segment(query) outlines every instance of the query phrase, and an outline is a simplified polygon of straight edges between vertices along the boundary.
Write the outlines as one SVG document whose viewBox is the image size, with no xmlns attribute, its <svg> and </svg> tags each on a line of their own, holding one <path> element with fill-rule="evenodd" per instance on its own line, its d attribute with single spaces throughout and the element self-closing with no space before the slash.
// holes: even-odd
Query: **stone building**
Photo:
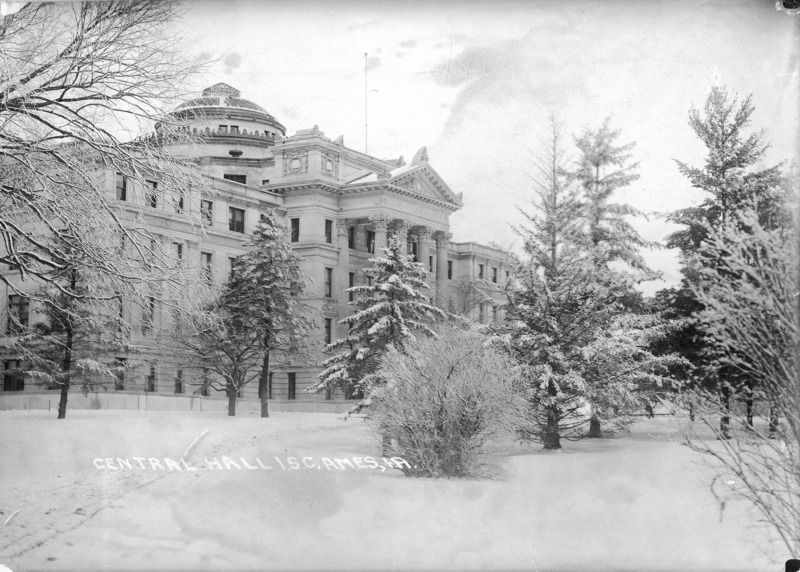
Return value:
<svg viewBox="0 0 800 572">
<path fill-rule="evenodd" d="M 243 98 L 238 90 L 221 82 L 204 90 L 202 96 L 179 105 L 171 114 L 201 141 L 190 148 L 175 147 L 175 154 L 190 155 L 216 191 L 195 201 L 205 228 L 200 233 L 168 204 L 148 205 L 152 226 L 171 242 L 180 256 L 199 261 L 218 284 L 228 279 L 232 259 L 243 252 L 242 245 L 265 209 L 274 209 L 280 222 L 284 223 L 292 247 L 304 258 L 303 271 L 314 280 L 308 285 L 306 302 L 317 314 L 317 347 L 346 333 L 339 320 L 352 312 L 345 288 L 365 283 L 368 260 L 386 244 L 389 235 L 396 234 L 407 243 L 408 251 L 429 270 L 430 299 L 483 323 L 499 318 L 503 287 L 511 274 L 503 251 L 482 244 L 452 242 L 448 217 L 462 206 L 461 195 L 454 193 L 431 165 L 424 146 L 410 159 L 380 159 L 344 146 L 343 136 L 331 140 L 316 126 L 287 136 L 285 126 L 260 106 Z M 271 378 L 271 397 L 277 401 L 340 401 L 346 397 L 338 392 L 308 395 L 302 391 L 313 382 L 325 357 L 319 351 L 314 362 L 274 369 Z M 162 364 L 151 363 L 149 367 L 127 376 L 122 391 L 170 394 L 195 391 L 190 381 Z M 119 190 L 127 184 L 120 176 L 108 175 L 108 192 L 140 209 L 145 200 L 144 192 Z M 42 391 L 18 376 L 5 375 L 3 391 Z M 21 301 L 14 295 L 7 298 L 12 310 L 19 313 Z M 256 398 L 256 386 L 244 389 L 243 398 Z M 13 356 L 5 356 L 4 369 L 16 367 Z M 0 318 L 0 328 L 6 328 L 6 311 Z M 143 334 L 134 326 L 134 336 Z"/>
</svg>

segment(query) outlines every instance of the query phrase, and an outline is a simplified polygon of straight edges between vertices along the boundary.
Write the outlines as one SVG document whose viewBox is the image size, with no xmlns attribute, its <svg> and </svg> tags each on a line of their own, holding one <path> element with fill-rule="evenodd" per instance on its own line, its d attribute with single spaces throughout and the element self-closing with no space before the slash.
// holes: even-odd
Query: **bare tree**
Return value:
<svg viewBox="0 0 800 572">
<path fill-rule="evenodd" d="M 198 170 L 173 155 L 164 143 L 191 139 L 161 111 L 181 94 L 177 90 L 199 66 L 183 60 L 176 49 L 174 29 L 180 11 L 177 3 L 140 0 L 128 2 L 32 3 L 3 18 L 0 28 L 0 269 L 12 271 L 0 273 L 0 280 L 9 290 L 60 317 L 57 321 L 74 325 L 86 323 L 85 308 L 123 320 L 122 304 L 146 309 L 166 282 L 181 283 L 185 278 L 162 237 L 152 228 L 159 207 L 187 214 L 205 186 Z M 61 411 L 65 408 L 71 368 L 69 342 L 64 342 L 61 370 L 52 379 L 63 385 Z M 25 355 L 24 336 L 14 336 L 4 344 Z M 157 127 L 157 133 L 148 137 L 134 137 Z M 83 287 L 76 288 L 70 278 L 77 276 Z"/>
<path fill-rule="evenodd" d="M 707 228 L 708 238 L 700 253 L 717 261 L 714 267 L 707 265 L 700 270 L 695 291 L 704 308 L 697 317 L 717 355 L 716 367 L 751 380 L 754 393 L 742 407 L 714 391 L 698 389 L 699 417 L 717 440 L 709 440 L 696 428 L 689 435 L 690 445 L 717 459 L 721 466 L 715 489 L 721 497 L 731 493 L 745 498 L 755 505 L 791 553 L 800 553 L 800 233 L 765 227 L 755 209 L 750 209 L 716 229 Z M 765 406 L 760 415 L 753 416 L 752 401 Z M 719 418 L 729 418 L 727 425 L 719 426 Z"/>
</svg>

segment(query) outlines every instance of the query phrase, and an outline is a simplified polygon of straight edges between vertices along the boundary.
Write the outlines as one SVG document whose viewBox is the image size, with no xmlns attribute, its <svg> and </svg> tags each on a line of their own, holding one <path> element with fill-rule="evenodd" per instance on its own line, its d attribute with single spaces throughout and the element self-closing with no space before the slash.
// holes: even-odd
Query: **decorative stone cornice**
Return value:
<svg viewBox="0 0 800 572">
<path fill-rule="evenodd" d="M 347 236 L 349 231 L 348 230 L 350 226 L 352 226 L 347 218 L 337 218 L 335 222 L 336 222 L 336 226 L 338 235 L 343 236 Z"/>
</svg>

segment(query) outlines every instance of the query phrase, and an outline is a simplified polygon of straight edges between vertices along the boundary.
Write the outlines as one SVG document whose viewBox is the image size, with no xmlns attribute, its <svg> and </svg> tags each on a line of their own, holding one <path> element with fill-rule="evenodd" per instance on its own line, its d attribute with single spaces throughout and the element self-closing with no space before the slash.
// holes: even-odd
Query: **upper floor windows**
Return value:
<svg viewBox="0 0 800 572">
<path fill-rule="evenodd" d="M 453 276 L 453 261 L 449 260 L 447 262 L 447 278 L 451 280 L 452 280 Z"/>
<path fill-rule="evenodd" d="M 230 128 L 229 133 L 234 135 L 239 134 L 239 126 L 235 125 L 231 125 Z"/>
<path fill-rule="evenodd" d="M 145 197 L 146 199 L 147 205 L 153 208 L 157 208 L 158 201 L 157 188 L 157 181 L 147 180 L 146 181 Z"/>
<path fill-rule="evenodd" d="M 357 226 L 349 226 L 348 229 L 348 248 L 352 249 L 356 249 L 356 232 Z"/>
<path fill-rule="evenodd" d="M 478 265 L 479 269 L 478 278 L 481 280 L 485 279 L 484 278 L 484 267 L 483 263 Z"/>
<path fill-rule="evenodd" d="M 492 281 L 493 283 L 497 283 L 498 279 L 498 270 L 496 267 L 492 267 Z"/>
<path fill-rule="evenodd" d="M 375 232 L 368 229 L 366 238 L 367 240 L 367 252 L 374 254 L 375 252 Z"/>
<path fill-rule="evenodd" d="M 300 230 L 300 218 L 291 218 L 291 225 L 290 242 L 299 242 Z"/>
<path fill-rule="evenodd" d="M 116 178 L 115 186 L 116 192 L 116 197 L 118 200 L 125 201 L 127 200 L 127 178 L 120 173 L 116 173 Z"/>
<path fill-rule="evenodd" d="M 209 200 L 201 200 L 201 221 L 209 226 L 213 226 L 213 202 Z"/>
<path fill-rule="evenodd" d="M 229 207 L 229 230 L 240 233 L 244 233 L 244 224 L 245 210 L 233 207 Z"/>
<path fill-rule="evenodd" d="M 325 219 L 325 242 L 331 244 L 333 241 L 333 221 L 329 219 Z"/>
<path fill-rule="evenodd" d="M 325 268 L 324 296 L 331 297 L 332 295 L 333 273 L 333 268 Z"/>
<path fill-rule="evenodd" d="M 29 299 L 19 295 L 10 295 L 8 298 L 8 313 L 7 334 L 15 334 L 20 333 L 29 323 Z"/>
</svg>

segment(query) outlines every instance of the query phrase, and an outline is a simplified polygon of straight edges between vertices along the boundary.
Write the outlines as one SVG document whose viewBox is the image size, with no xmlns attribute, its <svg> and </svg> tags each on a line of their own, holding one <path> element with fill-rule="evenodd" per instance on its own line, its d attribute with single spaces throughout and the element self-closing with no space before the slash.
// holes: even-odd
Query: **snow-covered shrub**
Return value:
<svg viewBox="0 0 800 572">
<path fill-rule="evenodd" d="M 406 459 L 410 466 L 405 472 L 407 476 L 456 477 L 488 476 L 497 471 L 497 461 L 485 448 L 486 442 L 517 430 L 526 403 L 518 394 L 519 377 L 516 367 L 511 358 L 486 344 L 485 338 L 476 332 L 445 328 L 437 337 L 412 340 L 403 354 L 392 348 L 381 360 L 378 373 L 388 383 L 372 393 L 369 418 L 377 435 L 391 437 L 390 454 Z"/>
</svg>

